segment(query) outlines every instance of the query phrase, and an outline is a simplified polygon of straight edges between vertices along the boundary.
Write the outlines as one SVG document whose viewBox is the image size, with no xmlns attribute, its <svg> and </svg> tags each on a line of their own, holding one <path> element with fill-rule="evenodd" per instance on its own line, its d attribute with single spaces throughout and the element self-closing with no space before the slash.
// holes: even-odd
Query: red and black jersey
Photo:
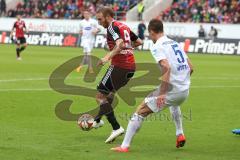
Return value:
<svg viewBox="0 0 240 160">
<path fill-rule="evenodd" d="M 25 22 L 21 20 L 22 21 L 17 21 L 14 23 L 13 30 L 15 27 L 16 31 L 16 35 L 14 35 L 18 38 L 20 38 L 24 37 L 24 28 L 26 28 L 25 23 Z"/>
<path fill-rule="evenodd" d="M 138 38 L 138 36 L 132 32 L 128 26 L 122 23 L 117 21 L 113 21 L 109 26 L 107 29 L 107 41 L 110 51 L 114 48 L 116 44 L 116 40 L 121 39 L 124 41 L 125 45 L 125 49 L 121 51 L 122 52 L 116 55 L 112 58 L 112 65 L 118 66 L 120 68 L 135 70 L 135 62 L 134 58 L 132 45 L 132 41 L 136 41 Z"/>
</svg>

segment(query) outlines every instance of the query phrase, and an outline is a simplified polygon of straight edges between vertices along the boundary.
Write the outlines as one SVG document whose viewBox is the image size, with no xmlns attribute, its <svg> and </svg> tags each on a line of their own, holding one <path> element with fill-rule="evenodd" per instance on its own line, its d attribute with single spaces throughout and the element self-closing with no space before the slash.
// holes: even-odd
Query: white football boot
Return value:
<svg viewBox="0 0 240 160">
<path fill-rule="evenodd" d="M 106 143 L 111 143 L 119 136 L 123 135 L 124 133 L 124 128 L 122 127 L 118 128 L 120 129 L 114 130 L 113 130 L 111 134 L 107 139 L 105 142 Z"/>
<path fill-rule="evenodd" d="M 95 120 L 93 123 L 92 127 L 96 129 L 102 127 L 104 125 L 104 121 L 102 120 L 101 119 L 99 123 L 98 124 Z"/>
</svg>

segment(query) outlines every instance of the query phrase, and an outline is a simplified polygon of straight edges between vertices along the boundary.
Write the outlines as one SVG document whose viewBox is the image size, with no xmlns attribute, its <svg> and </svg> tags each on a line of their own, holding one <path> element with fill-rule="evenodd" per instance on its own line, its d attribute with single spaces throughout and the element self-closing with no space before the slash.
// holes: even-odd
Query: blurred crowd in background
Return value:
<svg viewBox="0 0 240 160">
<path fill-rule="evenodd" d="M 116 16 L 122 18 L 120 19 L 124 19 L 126 11 L 135 6 L 138 2 L 138 0 L 127 0 L 129 1 L 123 0 L 24 0 L 23 3 L 19 3 L 17 4 L 15 9 L 11 9 L 7 11 L 6 12 L 6 8 L 5 11 L 2 15 L 4 15 L 8 17 L 14 17 L 19 14 L 23 16 L 21 17 L 28 18 L 52 18 L 59 19 L 57 18 L 73 19 L 77 19 L 82 18 L 82 14 L 85 9 L 86 9 L 90 10 L 93 14 L 94 15 L 98 8 L 105 6 L 107 6 L 112 7 L 117 15 Z M 4 1 L 6 0 L 2 0 L 0 1 Z"/>
<path fill-rule="evenodd" d="M 174 0 L 174 1 L 171 7 L 164 11 L 160 16 L 161 19 L 166 22 L 185 22 L 206 23 L 240 23 L 240 0 Z"/>
<path fill-rule="evenodd" d="M 94 14 L 98 8 L 105 6 L 112 7 L 116 14 L 116 17 L 121 20 L 125 20 L 127 11 L 136 5 L 140 4 L 141 0 L 24 0 L 23 3 L 18 3 L 14 9 L 6 10 L 6 5 L 5 0 L 1 0 L 1 16 L 14 17 L 18 14 L 25 18 L 54 18 L 77 19 L 82 18 L 82 14 L 84 9 L 88 9 Z M 183 22 L 206 23 L 234 23 L 232 24 L 240 23 L 240 0 L 173 0 L 172 6 L 167 9 L 159 16 L 163 21 L 168 22 Z M 139 5 L 138 7 L 139 17 L 140 21 L 143 15 L 140 13 L 144 11 L 144 6 Z"/>
</svg>

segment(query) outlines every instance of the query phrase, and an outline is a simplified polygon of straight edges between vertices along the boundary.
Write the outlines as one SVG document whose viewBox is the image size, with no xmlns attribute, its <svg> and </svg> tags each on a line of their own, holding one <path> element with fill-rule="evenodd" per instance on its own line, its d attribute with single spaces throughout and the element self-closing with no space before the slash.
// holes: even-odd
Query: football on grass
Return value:
<svg viewBox="0 0 240 160">
<path fill-rule="evenodd" d="M 92 129 L 93 121 L 94 123 L 94 118 L 89 114 L 83 114 L 83 115 L 79 117 L 78 122 L 79 127 L 84 131 L 88 131 Z"/>
</svg>

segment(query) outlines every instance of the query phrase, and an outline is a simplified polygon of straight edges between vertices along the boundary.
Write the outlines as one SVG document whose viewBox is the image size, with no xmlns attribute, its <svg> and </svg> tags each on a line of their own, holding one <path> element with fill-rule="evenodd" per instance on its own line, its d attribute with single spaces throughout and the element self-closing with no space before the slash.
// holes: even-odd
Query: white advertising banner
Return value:
<svg viewBox="0 0 240 160">
<path fill-rule="evenodd" d="M 59 20 L 45 19 L 23 19 L 26 23 L 28 30 L 34 32 L 38 32 L 71 33 L 79 33 L 79 30 L 80 20 L 67 20 L 63 19 Z M 200 25 L 201 24 L 189 23 L 164 23 L 165 33 L 170 36 L 179 37 L 187 37 L 194 38 L 198 37 L 198 32 Z M 218 31 L 218 38 L 231 39 L 240 39 L 240 24 L 202 24 L 207 34 L 209 33 L 211 26 L 214 26 Z M 17 19 L 11 18 L 0 18 L 0 30 L 3 31 L 10 31 L 12 28 L 13 24 L 16 20 Z M 137 32 L 137 27 L 139 22 L 123 22 L 126 23 L 136 34 Z M 105 31 L 102 27 L 101 29 L 101 33 L 104 33 Z M 146 34 L 147 36 L 147 31 Z"/>
<path fill-rule="evenodd" d="M 179 42 L 185 51 L 190 53 L 213 54 L 221 54 L 236 55 L 240 55 L 240 40 L 232 39 L 217 39 L 213 40 L 196 38 L 187 38 L 171 37 L 175 40 Z M 60 33 L 40 32 L 32 32 L 27 36 L 26 37 L 27 43 L 30 45 L 37 45 L 67 47 L 81 47 L 81 38 L 79 34 L 65 33 Z M 8 44 L 11 43 L 16 43 L 16 39 L 11 40 L 10 36 L 10 32 L 3 31 L 2 33 L 0 30 L 0 43 Z M 105 48 L 106 43 L 106 39 L 104 35 L 100 34 L 96 36 L 96 39 L 94 47 L 99 48 Z M 149 50 L 153 43 L 149 38 L 150 37 L 146 37 L 142 46 L 137 49 L 142 50 Z"/>
</svg>

